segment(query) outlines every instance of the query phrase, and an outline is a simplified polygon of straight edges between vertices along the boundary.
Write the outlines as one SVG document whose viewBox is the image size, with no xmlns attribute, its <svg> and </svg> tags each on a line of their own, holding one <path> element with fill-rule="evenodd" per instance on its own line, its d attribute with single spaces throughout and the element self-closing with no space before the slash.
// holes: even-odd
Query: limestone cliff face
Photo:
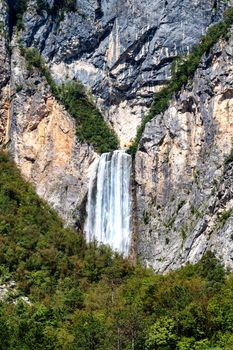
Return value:
<svg viewBox="0 0 233 350">
<path fill-rule="evenodd" d="M 138 252 L 144 262 L 160 272 L 175 269 L 188 262 L 195 263 L 200 259 L 206 250 L 211 250 L 223 261 L 226 266 L 233 268 L 233 159 L 232 155 L 233 145 L 233 35 L 230 40 L 216 45 L 212 52 L 205 56 L 196 73 L 192 84 L 186 87 L 181 93 L 174 97 L 167 111 L 162 115 L 157 116 L 147 125 L 139 146 L 135 162 L 135 172 L 138 213 L 137 211 L 139 229 L 138 238 Z"/>
<path fill-rule="evenodd" d="M 10 68 L 10 64 L 9 49 L 8 51 L 9 45 L 9 22 L 8 7 L 6 2 L 2 1 L 0 4 L 0 145 L 2 145 L 5 141 L 8 124 L 9 116 L 9 90 Z"/>
<path fill-rule="evenodd" d="M 29 0 L 27 10 L 23 17 L 24 29 L 17 33 L 11 30 L 12 19 L 5 0 L 0 2 L 0 144 L 8 148 L 26 179 L 34 185 L 39 195 L 50 203 L 67 223 L 81 226 L 84 216 L 81 212 L 87 192 L 87 187 L 94 163 L 98 156 L 91 147 L 78 141 L 75 134 L 75 122 L 54 98 L 45 80 L 37 71 L 29 72 L 18 47 L 18 39 L 27 47 L 37 47 L 46 60 L 57 82 L 75 79 L 82 81 L 93 93 L 97 104 L 108 121 L 119 135 L 122 148 L 127 146 L 135 135 L 137 127 L 150 105 L 154 92 L 160 89 L 169 76 L 170 64 L 176 56 L 187 51 L 196 43 L 210 24 L 219 19 L 228 3 L 233 5 L 232 1 L 218 0 L 169 0 L 77 0 L 77 10 L 57 17 L 49 10 L 53 5 L 53 0 L 47 0 L 47 10 L 37 11 L 37 0 Z M 222 259 L 226 266 L 233 268 L 233 198 L 233 166 L 232 162 L 233 112 L 233 38 L 226 42 L 220 42 L 202 61 L 192 83 L 173 99 L 167 111 L 153 120 L 146 126 L 135 161 L 135 216 L 137 223 L 137 252 L 142 261 L 160 272 L 175 269 L 188 262 L 197 262 L 206 250 L 212 250 Z"/>
<path fill-rule="evenodd" d="M 0 8 L 0 127 L 0 146 L 7 147 L 26 179 L 34 185 L 37 192 L 42 198 L 48 201 L 64 220 L 68 224 L 82 225 L 83 217 L 80 211 L 84 204 L 92 163 L 98 157 L 92 148 L 85 144 L 78 143 L 75 133 L 76 127 L 75 122 L 64 109 L 52 96 L 49 88 L 44 78 L 36 70 L 32 73 L 27 70 L 25 59 L 21 57 L 18 42 L 19 38 L 15 35 L 11 38 L 13 33 L 11 13 L 7 1 L 0 1 Z"/>
<path fill-rule="evenodd" d="M 86 86 L 92 90 L 98 105 L 119 136 L 122 147 L 128 146 L 135 134 L 142 117 L 152 101 L 153 93 L 158 90 L 169 77 L 169 68 L 174 57 L 189 50 L 192 45 L 196 43 L 209 25 L 220 18 L 227 4 L 226 0 L 175 0 L 171 1 L 159 0 L 77 0 L 77 12 L 66 13 L 62 21 L 54 19 L 48 11 L 42 11 L 38 14 L 35 0 L 31 0 L 24 18 L 25 29 L 22 34 L 22 39 L 25 45 L 37 47 L 48 62 L 55 78 L 59 81 L 67 79 L 74 79 L 82 81 Z M 51 9 L 53 1 L 47 1 Z"/>
<path fill-rule="evenodd" d="M 12 41 L 11 74 L 11 108 L 10 125 L 8 137 L 9 141 L 9 149 L 25 178 L 34 185 L 39 195 L 50 203 L 66 222 L 72 224 L 80 225 L 79 208 L 86 196 L 90 168 L 97 155 L 90 146 L 78 143 L 75 133 L 76 128 L 75 122 L 67 113 L 64 109 L 52 96 L 46 81 L 35 71 L 32 73 L 27 70 L 24 58 L 20 56 L 20 52 L 14 40 Z"/>
</svg>

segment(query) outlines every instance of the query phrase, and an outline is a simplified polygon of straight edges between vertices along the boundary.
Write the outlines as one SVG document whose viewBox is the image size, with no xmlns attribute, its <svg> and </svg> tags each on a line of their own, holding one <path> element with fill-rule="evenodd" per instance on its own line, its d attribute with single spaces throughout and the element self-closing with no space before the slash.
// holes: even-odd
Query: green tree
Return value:
<svg viewBox="0 0 233 350">
<path fill-rule="evenodd" d="M 154 323 L 149 329 L 148 333 L 146 337 L 145 345 L 147 350 L 164 350 L 175 349 L 175 345 L 177 340 L 176 330 L 176 326 L 175 321 L 171 318 L 165 316 Z"/>
</svg>

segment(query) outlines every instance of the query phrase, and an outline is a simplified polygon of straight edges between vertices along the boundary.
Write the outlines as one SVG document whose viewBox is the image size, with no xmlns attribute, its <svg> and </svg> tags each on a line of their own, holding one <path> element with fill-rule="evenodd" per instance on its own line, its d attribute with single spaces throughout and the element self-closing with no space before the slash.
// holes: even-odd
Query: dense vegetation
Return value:
<svg viewBox="0 0 233 350">
<path fill-rule="evenodd" d="M 72 117 L 74 117 L 77 123 L 76 133 L 78 138 L 81 142 L 86 142 L 92 145 L 98 153 L 110 152 L 118 148 L 118 140 L 116 135 L 113 130 L 109 128 L 108 124 L 104 120 L 101 114 L 89 97 L 81 83 L 75 81 L 66 84 L 58 85 L 54 82 L 50 72 L 38 50 L 34 49 L 26 49 L 21 46 L 21 52 L 26 59 L 29 71 L 30 71 L 36 68 L 45 76 L 53 94 L 65 107 Z"/>
<path fill-rule="evenodd" d="M 76 82 L 70 82 L 59 87 L 59 98 L 66 108 L 70 115 L 74 117 L 77 121 L 77 126 L 76 130 L 77 136 L 80 141 L 85 141 L 94 146 L 97 152 L 101 154 L 102 153 L 112 151 L 118 149 L 118 140 L 114 131 L 110 129 L 108 125 L 104 120 L 100 113 L 91 101 L 91 99 L 86 96 L 85 90 L 80 83 Z"/>
<path fill-rule="evenodd" d="M 233 275 L 224 273 L 223 268 L 210 253 L 196 266 L 190 265 L 180 270 L 165 276 L 157 276 L 150 270 L 138 266 L 134 266 L 117 254 L 113 254 L 107 246 L 97 248 L 95 244 L 87 246 L 80 235 L 71 230 L 63 228 L 61 220 L 57 216 L 43 201 L 39 200 L 30 185 L 24 182 L 20 176 L 19 172 L 5 154 L 0 153 L 0 276 L 1 284 L 14 279 L 17 283 L 19 294 L 30 297 L 31 305 L 22 301 L 13 302 L 16 298 L 9 295 L 8 300 L 0 303 L 0 348 L 10 350 L 68 349 L 73 350 L 194 350 L 215 347 L 233 349 Z"/>
<path fill-rule="evenodd" d="M 139 128 L 138 128 L 136 137 L 133 143 L 129 148 L 129 152 L 134 156 L 136 152 L 146 124 L 150 121 L 157 115 L 164 112 L 168 107 L 173 95 L 181 90 L 182 87 L 188 83 L 193 76 L 200 62 L 203 55 L 208 52 L 221 37 L 226 39 L 229 34 L 229 29 L 233 22 L 233 6 L 225 12 L 223 20 L 212 26 L 208 30 L 206 34 L 202 36 L 199 44 L 193 47 L 192 51 L 187 55 L 177 58 L 173 63 L 171 72 L 172 74 L 171 79 L 162 90 L 155 94 L 153 102 L 150 111 L 144 118 Z"/>
</svg>

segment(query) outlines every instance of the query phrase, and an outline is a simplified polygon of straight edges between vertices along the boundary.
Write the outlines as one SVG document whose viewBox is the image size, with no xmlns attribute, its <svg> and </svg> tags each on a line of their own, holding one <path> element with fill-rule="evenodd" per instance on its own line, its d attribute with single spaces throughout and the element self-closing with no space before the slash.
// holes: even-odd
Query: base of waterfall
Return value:
<svg viewBox="0 0 233 350">
<path fill-rule="evenodd" d="M 90 242 L 95 240 L 100 243 L 107 244 L 113 249 L 127 256 L 130 248 L 131 234 L 131 171 L 132 163 L 131 156 L 120 150 L 102 154 L 95 168 L 93 175 L 90 180 L 88 193 L 87 210 L 87 217 L 84 229 L 87 241 Z"/>
</svg>

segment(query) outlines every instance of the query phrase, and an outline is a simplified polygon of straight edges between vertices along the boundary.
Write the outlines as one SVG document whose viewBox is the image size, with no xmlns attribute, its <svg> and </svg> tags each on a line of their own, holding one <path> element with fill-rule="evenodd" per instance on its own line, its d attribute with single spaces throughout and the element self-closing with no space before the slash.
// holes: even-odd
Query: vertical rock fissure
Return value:
<svg viewBox="0 0 233 350">
<path fill-rule="evenodd" d="M 115 151 L 111 153 L 103 153 L 97 165 L 94 173 L 90 181 L 89 186 L 87 208 L 87 217 L 84 230 L 88 242 L 95 240 L 101 243 L 108 244 L 115 250 L 122 253 L 127 256 L 129 252 L 131 241 L 131 208 L 132 204 L 131 185 L 131 169 L 132 165 L 131 156 L 123 151 Z"/>
<path fill-rule="evenodd" d="M 7 3 L 8 3 L 9 11 L 9 33 L 10 39 L 12 39 L 14 28 L 17 24 L 17 20 L 18 22 L 20 18 L 20 15 L 23 15 L 23 13 L 26 9 L 26 0 L 25 2 L 18 0 L 8 0 Z"/>
<path fill-rule="evenodd" d="M 13 28 L 16 21 L 16 16 L 13 4 L 11 0 L 8 0 L 7 2 L 9 9 L 8 25 L 9 27 L 9 34 L 10 38 L 12 37 L 13 33 Z"/>
</svg>

